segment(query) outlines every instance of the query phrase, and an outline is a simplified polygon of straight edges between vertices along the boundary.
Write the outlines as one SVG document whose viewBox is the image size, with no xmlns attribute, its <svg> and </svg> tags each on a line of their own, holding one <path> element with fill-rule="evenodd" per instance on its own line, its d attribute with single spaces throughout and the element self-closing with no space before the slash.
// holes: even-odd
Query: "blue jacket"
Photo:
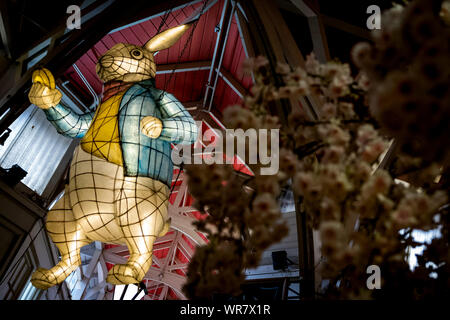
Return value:
<svg viewBox="0 0 450 320">
<path fill-rule="evenodd" d="M 171 143 L 180 144 L 193 144 L 197 138 L 198 130 L 192 117 L 179 101 L 171 94 L 154 88 L 154 80 L 146 80 L 135 84 L 128 89 L 123 96 L 120 105 L 118 117 L 120 142 L 124 165 L 124 175 L 129 176 L 144 176 L 159 180 L 170 187 L 172 182 L 173 166 L 171 159 Z M 44 110 L 48 119 L 55 127 L 59 133 L 72 138 L 82 138 L 89 128 L 95 112 L 80 115 L 59 103 L 57 106 Z M 152 116 L 160 119 L 163 125 L 161 135 L 156 139 L 149 138 L 140 131 L 140 120 L 146 116 Z"/>
</svg>

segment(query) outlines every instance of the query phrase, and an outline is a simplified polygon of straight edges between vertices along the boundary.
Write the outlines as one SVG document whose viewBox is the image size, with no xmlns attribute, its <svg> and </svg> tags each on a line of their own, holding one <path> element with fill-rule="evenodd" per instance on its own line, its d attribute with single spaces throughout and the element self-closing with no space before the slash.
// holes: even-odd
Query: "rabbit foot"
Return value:
<svg viewBox="0 0 450 320">
<path fill-rule="evenodd" d="M 140 283 L 139 282 L 143 279 L 139 279 L 139 273 L 134 266 L 127 264 L 117 264 L 108 272 L 107 281 L 108 282 L 115 285 Z"/>
<path fill-rule="evenodd" d="M 31 280 L 32 285 L 37 288 L 40 289 L 45 290 L 57 284 L 57 281 L 55 276 L 54 273 L 49 270 L 42 268 L 38 268 L 33 274 Z"/>
</svg>

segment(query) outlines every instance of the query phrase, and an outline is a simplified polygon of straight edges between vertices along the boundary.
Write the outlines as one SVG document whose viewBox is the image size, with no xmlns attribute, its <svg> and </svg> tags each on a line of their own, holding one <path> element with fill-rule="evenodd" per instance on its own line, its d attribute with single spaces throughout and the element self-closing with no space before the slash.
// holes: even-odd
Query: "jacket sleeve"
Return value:
<svg viewBox="0 0 450 320">
<path fill-rule="evenodd" d="M 54 107 L 44 110 L 47 118 L 52 124 L 56 128 L 57 132 L 65 136 L 72 138 L 79 138 L 83 137 L 89 128 L 91 122 L 93 118 L 95 111 L 91 112 L 80 115 L 71 109 L 61 104 L 59 104 Z"/>
<path fill-rule="evenodd" d="M 163 127 L 161 134 L 159 138 L 160 139 L 172 142 L 178 144 L 191 144 L 195 142 L 198 134 L 198 130 L 195 122 L 191 115 L 173 95 L 168 93 L 163 93 L 157 100 L 163 117 L 161 120 Z"/>
</svg>

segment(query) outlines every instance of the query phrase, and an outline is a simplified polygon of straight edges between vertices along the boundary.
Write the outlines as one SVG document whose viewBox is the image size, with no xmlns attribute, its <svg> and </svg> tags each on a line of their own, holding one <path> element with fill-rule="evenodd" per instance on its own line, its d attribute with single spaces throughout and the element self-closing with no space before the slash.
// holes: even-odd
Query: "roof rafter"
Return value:
<svg viewBox="0 0 450 320">
<path fill-rule="evenodd" d="M 243 98 L 247 93 L 248 95 L 248 91 L 229 71 L 222 67 L 219 73 L 218 74 L 233 91 L 241 98 Z"/>
<path fill-rule="evenodd" d="M 202 61 L 182 62 L 169 64 L 165 64 L 157 65 L 156 75 L 157 74 L 168 74 L 174 72 L 187 72 L 192 71 L 207 70 L 209 69 L 211 65 L 211 61 L 209 60 L 200 60 Z"/>
<path fill-rule="evenodd" d="M 338 19 L 325 15 L 321 14 L 322 19 L 324 24 L 329 26 L 343 31 L 354 35 L 365 39 L 371 40 L 370 31 L 359 27 Z"/>
<path fill-rule="evenodd" d="M 7 4 L 5 1 L 1 1 L 0 4 L 0 35 L 7 57 L 11 59 L 12 57 L 11 46 L 12 42 L 12 38 L 10 26 L 7 9 Z"/>
</svg>

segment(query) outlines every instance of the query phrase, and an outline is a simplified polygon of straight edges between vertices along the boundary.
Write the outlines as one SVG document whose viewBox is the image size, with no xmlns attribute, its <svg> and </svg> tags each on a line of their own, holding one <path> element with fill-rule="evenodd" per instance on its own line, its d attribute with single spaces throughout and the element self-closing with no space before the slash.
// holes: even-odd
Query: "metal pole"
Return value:
<svg viewBox="0 0 450 320">
<path fill-rule="evenodd" d="M 236 8 L 236 4 L 233 0 L 233 5 L 229 20 L 228 21 L 227 28 L 221 53 L 218 65 L 216 69 L 215 68 L 216 74 L 214 84 L 212 88 L 211 98 L 209 102 L 208 110 L 209 112 L 211 111 L 213 99 L 219 76 L 220 70 L 222 63 L 226 47 L 226 43 L 228 38 L 230 28 L 233 15 Z"/>
<path fill-rule="evenodd" d="M 216 61 L 217 55 L 217 53 L 219 46 L 222 30 L 223 25 L 225 17 L 225 13 L 227 9 L 229 1 L 230 0 L 225 0 L 222 11 L 220 22 L 220 28 L 218 33 L 217 36 L 213 57 L 211 64 L 211 67 L 209 75 L 206 89 L 204 99 L 203 106 L 205 107 L 207 102 L 209 90 L 211 88 L 210 86 L 214 70 L 214 66 Z"/>
</svg>

